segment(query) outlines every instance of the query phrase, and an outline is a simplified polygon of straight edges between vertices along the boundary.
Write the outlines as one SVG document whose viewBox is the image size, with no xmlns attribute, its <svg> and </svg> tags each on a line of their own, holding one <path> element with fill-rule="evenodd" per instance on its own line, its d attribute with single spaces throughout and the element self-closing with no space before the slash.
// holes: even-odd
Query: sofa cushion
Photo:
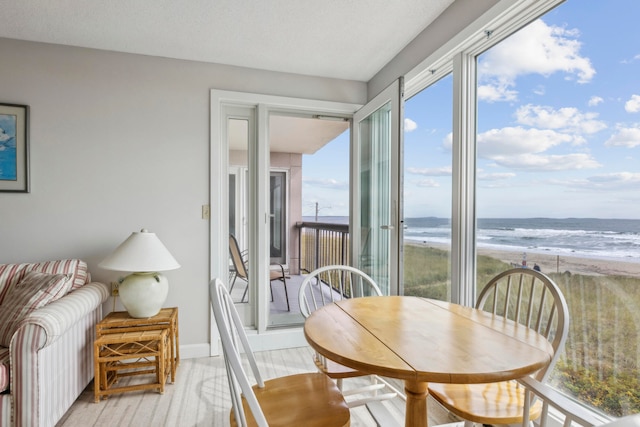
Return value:
<svg viewBox="0 0 640 427">
<path fill-rule="evenodd" d="M 5 296 L 9 289 L 22 280 L 27 273 L 31 271 L 35 271 L 54 274 L 72 274 L 72 284 L 70 290 L 76 290 L 90 281 L 90 276 L 86 262 L 78 259 L 66 259 L 64 260 L 48 261 L 36 263 L 26 263 L 4 264 L 0 264 L 0 304 L 2 304 Z"/>
<path fill-rule="evenodd" d="M 71 285 L 71 275 L 61 274 L 51 274 L 32 271 L 25 275 L 20 282 L 9 289 L 0 307 L 0 346 L 9 347 L 12 336 L 19 327 L 21 322 L 28 314 L 37 309 L 44 306 L 50 302 L 60 298 L 67 293 Z"/>
<path fill-rule="evenodd" d="M 48 261 L 32 264 L 28 268 L 27 266 L 28 271 L 35 271 L 53 274 L 72 274 L 72 282 L 70 290 L 74 290 L 77 289 L 90 281 L 87 263 L 79 259 L 64 259 L 66 260 Z"/>
<path fill-rule="evenodd" d="M 10 288 L 23 279 L 24 275 L 28 272 L 27 267 L 31 265 L 27 263 L 23 263 L 21 264 L 4 264 L 0 265 L 0 303 L 1 305 L 6 294 Z"/>
<path fill-rule="evenodd" d="M 9 375 L 10 371 L 9 366 L 9 361 L 10 357 L 9 352 L 9 348 L 3 347 L 0 346 L 0 393 L 6 391 L 9 387 Z"/>
</svg>

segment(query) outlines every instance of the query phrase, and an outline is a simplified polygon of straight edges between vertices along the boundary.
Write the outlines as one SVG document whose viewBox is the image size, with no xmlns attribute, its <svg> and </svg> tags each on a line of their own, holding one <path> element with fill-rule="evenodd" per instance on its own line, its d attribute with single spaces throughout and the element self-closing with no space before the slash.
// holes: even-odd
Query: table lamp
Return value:
<svg viewBox="0 0 640 427">
<path fill-rule="evenodd" d="M 123 279 L 118 288 L 122 303 L 130 315 L 135 318 L 146 318 L 154 316 L 159 312 L 166 299 L 168 292 L 168 282 L 165 276 L 158 272 L 176 269 L 181 266 L 170 253 L 155 234 L 143 228 L 140 232 L 134 232 L 122 243 L 116 248 L 114 252 L 100 263 L 99 267 L 109 270 L 124 271 L 133 273 Z"/>
</svg>

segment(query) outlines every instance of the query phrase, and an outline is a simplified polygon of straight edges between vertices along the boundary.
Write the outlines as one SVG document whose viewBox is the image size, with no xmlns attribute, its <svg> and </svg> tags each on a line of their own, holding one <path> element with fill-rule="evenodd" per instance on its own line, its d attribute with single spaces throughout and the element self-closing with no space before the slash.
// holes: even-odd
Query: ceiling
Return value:
<svg viewBox="0 0 640 427">
<path fill-rule="evenodd" d="M 360 81 L 368 81 L 455 0 L 261 0 L 54 0 L 0 0 L 0 37 L 147 55 L 224 64 L 276 71 Z"/>
<path fill-rule="evenodd" d="M 271 115 L 269 122 L 269 143 L 271 152 L 313 154 L 318 150 L 344 132 L 349 128 L 349 120 L 336 120 L 308 117 L 291 117 L 280 115 Z M 230 119 L 228 125 L 229 150 L 247 151 L 249 130 L 247 121 L 239 119 Z"/>
<path fill-rule="evenodd" d="M 367 82 L 455 0 L 257 0 L 37 0 L 0 0 L 0 37 L 162 57 L 222 64 L 274 71 Z M 312 153 L 347 129 L 348 123 L 295 118 L 278 118 L 271 122 L 271 151 Z"/>
</svg>

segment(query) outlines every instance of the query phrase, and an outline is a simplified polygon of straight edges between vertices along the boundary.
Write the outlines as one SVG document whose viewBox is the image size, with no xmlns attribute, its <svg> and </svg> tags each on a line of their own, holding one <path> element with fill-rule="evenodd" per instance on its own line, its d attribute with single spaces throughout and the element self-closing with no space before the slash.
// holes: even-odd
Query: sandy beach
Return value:
<svg viewBox="0 0 640 427">
<path fill-rule="evenodd" d="M 640 277 L 640 260 L 626 262 L 619 259 L 607 259 L 575 257 L 571 256 L 531 252 L 527 252 L 526 260 L 528 267 L 532 268 L 536 264 L 540 267 L 541 271 L 547 273 L 564 272 L 568 271 L 574 274 L 601 275 L 619 275 Z M 515 265 L 521 265 L 523 253 L 519 252 L 498 250 L 494 249 L 478 248 L 478 255 L 485 255 Z M 437 248 L 438 249 L 449 249 L 445 246 L 431 243 L 423 243 L 411 241 L 405 241 L 405 244 L 414 244 L 420 246 Z"/>
<path fill-rule="evenodd" d="M 617 275 L 640 276 L 640 262 L 625 262 L 621 260 L 588 258 L 575 257 L 564 255 L 559 255 L 535 253 L 527 252 L 527 266 L 532 267 L 536 264 L 540 267 L 542 272 L 563 272 L 568 271 L 572 273 L 595 275 Z M 478 248 L 478 254 L 493 257 L 509 263 L 515 263 L 519 265 L 522 263 L 522 252 L 511 252 Z"/>
</svg>

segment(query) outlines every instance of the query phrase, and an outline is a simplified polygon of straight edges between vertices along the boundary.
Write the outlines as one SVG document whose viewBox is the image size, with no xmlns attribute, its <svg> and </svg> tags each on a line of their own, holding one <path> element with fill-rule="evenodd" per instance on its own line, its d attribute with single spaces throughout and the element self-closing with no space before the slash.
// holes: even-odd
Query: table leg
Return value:
<svg viewBox="0 0 640 427">
<path fill-rule="evenodd" d="M 427 427 L 427 404 L 428 386 L 426 382 L 415 381 L 411 380 L 405 380 L 406 408 L 405 423 L 405 427 Z"/>
</svg>

